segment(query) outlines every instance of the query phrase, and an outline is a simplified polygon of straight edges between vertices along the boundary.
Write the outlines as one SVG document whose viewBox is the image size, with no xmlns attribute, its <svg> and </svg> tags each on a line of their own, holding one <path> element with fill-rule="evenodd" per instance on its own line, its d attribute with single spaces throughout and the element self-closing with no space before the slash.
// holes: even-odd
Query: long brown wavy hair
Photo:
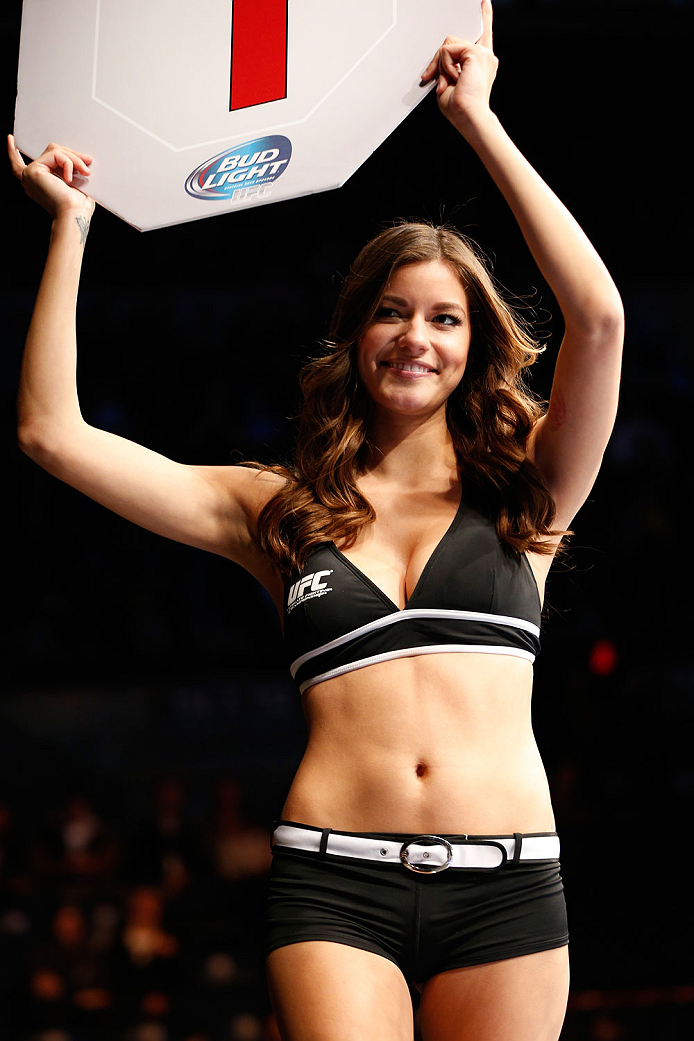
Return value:
<svg viewBox="0 0 694 1041">
<path fill-rule="evenodd" d="M 306 363 L 299 377 L 304 402 L 299 415 L 294 465 L 261 467 L 284 476 L 286 483 L 265 505 L 258 520 L 258 542 L 283 574 L 301 570 L 313 545 L 334 539 L 350 546 L 363 526 L 375 520 L 375 511 L 358 488 L 357 477 L 364 471 L 369 449 L 371 402 L 357 375 L 356 350 L 360 337 L 373 318 L 394 272 L 404 265 L 426 261 L 444 261 L 458 274 L 466 295 L 472 334 L 466 369 L 460 383 L 447 400 L 447 422 L 457 456 L 465 498 L 495 521 L 498 536 L 511 552 L 554 552 L 545 537 L 567 534 L 551 530 L 556 506 L 538 469 L 526 457 L 526 438 L 546 407 L 524 386 L 523 372 L 543 350 L 532 337 L 528 326 L 501 296 L 473 243 L 452 227 L 404 221 L 379 233 L 359 253 L 344 281 L 332 318 L 324 353 Z"/>
</svg>

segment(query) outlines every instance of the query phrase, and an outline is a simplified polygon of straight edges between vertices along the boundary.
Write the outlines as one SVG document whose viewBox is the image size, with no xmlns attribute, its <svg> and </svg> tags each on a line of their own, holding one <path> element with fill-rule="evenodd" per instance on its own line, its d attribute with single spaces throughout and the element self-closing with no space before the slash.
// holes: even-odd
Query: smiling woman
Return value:
<svg viewBox="0 0 694 1041">
<path fill-rule="evenodd" d="M 373 319 L 360 338 L 357 353 L 357 369 L 374 409 L 373 421 L 377 426 L 380 409 L 431 418 L 438 412 L 444 425 L 446 401 L 462 379 L 467 359 L 470 337 L 464 289 L 455 271 L 440 260 L 405 265 L 396 269 Z"/>
<path fill-rule="evenodd" d="M 10 139 L 10 160 L 25 188 L 54 218 L 48 258 L 26 344 L 19 398 L 20 444 L 45 469 L 138 525 L 237 561 L 262 583 L 277 603 L 308 723 L 309 740 L 275 831 L 265 937 L 270 992 L 284 1041 L 338 1041 L 377 1034 L 385 1041 L 412 1041 L 411 983 L 420 987 L 423 1041 L 557 1041 L 568 991 L 567 923 L 549 788 L 531 725 L 532 663 L 539 644 L 542 589 L 560 539 L 592 487 L 615 417 L 623 330 L 621 302 L 610 277 L 581 228 L 510 141 L 488 103 L 498 64 L 492 49 L 491 4 L 483 0 L 483 34 L 477 42 L 448 36 L 425 71 L 422 83 L 434 82 L 440 109 L 478 155 L 512 209 L 530 250 L 561 308 L 565 328 L 548 411 L 526 391 L 522 375 L 541 350 L 501 297 L 471 244 L 457 231 L 416 222 L 385 229 L 361 251 L 344 282 L 325 352 L 300 375 L 304 398 L 293 467 L 184 466 L 83 421 L 76 390 L 75 305 L 83 246 L 94 203 L 73 185 L 73 171 L 88 179 L 91 158 L 53 143 L 27 168 Z"/>
<path fill-rule="evenodd" d="M 468 497 L 480 496 L 496 521 L 498 533 L 514 550 L 553 554 L 555 548 L 537 536 L 557 537 L 552 528 L 553 504 L 541 475 L 528 457 L 525 441 L 544 410 L 523 384 L 523 372 L 542 353 L 531 334 L 502 297 L 471 242 L 454 228 L 422 222 L 402 222 L 381 232 L 363 248 L 347 275 L 334 313 L 326 353 L 308 363 L 300 376 L 305 401 L 299 420 L 294 468 L 267 467 L 286 481 L 266 505 L 259 523 L 259 542 L 283 570 L 301 568 L 308 552 L 322 541 L 334 539 L 348 545 L 366 533 L 363 526 L 374 520 L 372 505 L 362 488 L 371 468 L 368 461 L 375 445 L 392 452 L 392 437 L 400 441 L 404 435 L 451 437 L 456 455 L 454 466 L 464 474 Z M 427 372 L 412 371 L 415 362 Z"/>
</svg>

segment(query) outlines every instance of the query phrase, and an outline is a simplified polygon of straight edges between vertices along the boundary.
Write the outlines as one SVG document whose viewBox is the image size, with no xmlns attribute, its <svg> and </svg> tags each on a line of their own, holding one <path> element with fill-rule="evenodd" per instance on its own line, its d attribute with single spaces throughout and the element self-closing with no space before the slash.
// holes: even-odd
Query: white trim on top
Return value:
<svg viewBox="0 0 694 1041">
<path fill-rule="evenodd" d="M 299 687 L 301 695 L 309 687 L 324 681 L 370 665 L 403 657 L 432 653 L 484 653 L 505 655 L 522 658 L 533 663 L 536 657 L 533 653 L 523 649 L 501 646 L 449 644 L 442 644 L 419 647 L 403 648 L 364 658 L 317 675 L 301 683 Z"/>
<path fill-rule="evenodd" d="M 498 614 L 461 610 L 426 608 L 410 610 L 406 608 L 401 611 L 395 612 L 361 626 L 298 657 L 290 667 L 291 676 L 295 677 L 298 670 L 305 662 L 316 656 L 329 651 L 370 632 L 393 624 L 399 621 L 421 618 L 446 618 L 458 620 L 478 621 L 510 626 L 529 632 L 539 638 L 541 629 L 533 623 L 520 618 Z"/>
</svg>

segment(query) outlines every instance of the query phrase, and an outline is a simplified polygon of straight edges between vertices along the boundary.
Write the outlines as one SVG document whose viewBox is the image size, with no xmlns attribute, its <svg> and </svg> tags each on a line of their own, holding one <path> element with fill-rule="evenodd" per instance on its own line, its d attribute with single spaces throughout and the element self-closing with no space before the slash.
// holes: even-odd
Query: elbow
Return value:
<svg viewBox="0 0 694 1041">
<path fill-rule="evenodd" d="M 624 334 L 625 319 L 624 310 L 621 298 L 615 288 L 614 293 L 604 298 L 589 301 L 582 307 L 578 316 L 574 316 L 572 320 L 565 320 L 566 329 L 580 334 L 583 339 L 596 344 L 617 343 L 621 346 Z"/>
<path fill-rule="evenodd" d="M 21 451 L 26 455 L 33 459 L 41 450 L 41 439 L 35 426 L 24 423 L 20 423 L 18 427 L 18 444 Z"/>
<path fill-rule="evenodd" d="M 21 451 L 44 469 L 49 469 L 50 461 L 54 456 L 56 448 L 55 437 L 51 437 L 49 431 L 34 423 L 22 422 L 18 425 L 18 444 Z"/>
<path fill-rule="evenodd" d="M 621 298 L 616 289 L 613 299 L 605 303 L 599 313 L 598 322 L 599 328 L 609 335 L 623 335 L 625 323 L 625 316 L 624 309 Z"/>
<path fill-rule="evenodd" d="M 43 469 L 62 479 L 66 463 L 73 458 L 83 440 L 87 425 L 81 419 L 79 424 L 58 425 L 53 422 L 44 423 L 34 420 L 20 420 L 18 427 L 18 444 L 21 451 Z"/>
<path fill-rule="evenodd" d="M 76 439 L 81 437 L 87 426 L 82 416 L 78 403 L 67 402 L 50 408 L 40 401 L 35 402 L 29 392 L 20 392 L 17 404 L 17 437 L 20 450 L 31 457 L 47 455 L 72 444 Z"/>
<path fill-rule="evenodd" d="M 621 297 L 615 285 L 610 280 L 610 284 L 601 287 L 595 291 L 587 293 L 583 311 L 588 323 L 598 330 L 609 334 L 621 331 L 624 325 L 624 309 Z"/>
</svg>

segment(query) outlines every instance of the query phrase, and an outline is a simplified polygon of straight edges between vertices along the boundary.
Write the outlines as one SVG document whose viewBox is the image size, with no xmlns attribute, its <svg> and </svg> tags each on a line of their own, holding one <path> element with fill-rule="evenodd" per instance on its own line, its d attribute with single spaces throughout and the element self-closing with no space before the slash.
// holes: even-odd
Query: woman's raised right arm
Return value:
<svg viewBox="0 0 694 1041">
<path fill-rule="evenodd" d="M 256 519 L 265 501 L 277 490 L 278 477 L 245 467 L 223 466 L 193 466 L 180 464 L 124 438 L 89 425 L 82 417 L 76 387 L 76 303 L 83 252 L 95 203 L 72 184 L 73 173 L 88 177 L 90 157 L 53 144 L 34 162 L 27 167 L 10 136 L 8 148 L 12 168 L 28 195 L 50 212 L 52 224 L 48 255 L 27 337 L 18 396 L 19 443 L 22 450 L 48 472 L 131 521 L 174 540 L 214 552 L 240 563 L 267 585 L 269 579 L 268 562 L 261 556 L 255 536 Z"/>
</svg>

